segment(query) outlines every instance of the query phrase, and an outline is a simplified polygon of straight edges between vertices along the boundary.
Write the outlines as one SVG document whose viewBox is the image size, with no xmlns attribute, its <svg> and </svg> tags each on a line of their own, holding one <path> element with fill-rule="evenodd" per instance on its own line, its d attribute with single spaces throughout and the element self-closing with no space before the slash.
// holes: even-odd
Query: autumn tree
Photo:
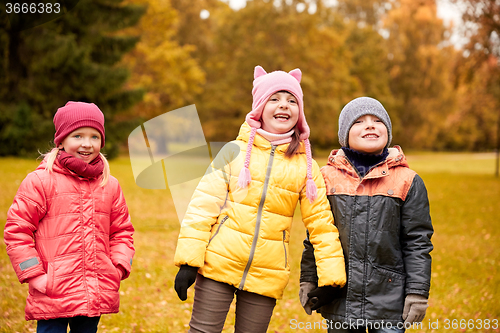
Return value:
<svg viewBox="0 0 500 333">
<path fill-rule="evenodd" d="M 214 52 L 204 65 L 207 72 L 206 90 L 201 99 L 201 103 L 206 111 L 203 116 L 205 121 L 210 124 L 209 136 L 215 140 L 232 140 L 246 114 L 250 111 L 252 100 L 251 93 L 254 67 L 261 64 L 267 71 L 280 70 L 289 71 L 298 67 L 303 73 L 301 84 L 304 92 L 304 102 L 306 115 L 311 129 L 311 139 L 319 147 L 331 148 L 337 146 L 337 119 L 342 107 L 353 98 L 365 94 L 364 88 L 385 91 L 379 85 L 383 85 L 385 68 L 381 66 L 374 66 L 370 73 L 362 73 L 362 68 L 373 65 L 384 56 L 376 46 L 373 51 L 368 45 L 375 46 L 381 37 L 366 31 L 357 36 L 353 31 L 357 27 L 346 25 L 333 7 L 317 6 L 315 11 L 294 1 L 268 2 L 261 0 L 255 0 L 247 3 L 246 7 L 220 17 L 214 35 Z M 375 38 L 374 42 L 367 42 L 367 47 L 358 49 L 353 45 L 365 43 L 364 38 Z M 379 82 L 372 80 L 377 70 L 382 74 Z M 353 66 L 353 58 L 358 62 Z M 349 39 L 352 45 L 347 45 Z"/>
<path fill-rule="evenodd" d="M 462 19 L 465 23 L 463 31 L 464 35 L 469 41 L 465 48 L 474 56 L 479 57 L 481 61 L 488 61 L 489 55 L 500 58 L 500 3 L 496 0 L 461 0 L 460 3 L 463 13 Z M 458 0 L 451 0 L 456 3 Z"/>
<path fill-rule="evenodd" d="M 442 20 L 437 17 L 435 0 L 401 0 L 400 5 L 389 12 L 384 26 L 389 33 L 388 44 L 390 63 L 391 90 L 396 100 L 394 131 L 394 143 L 421 149 L 444 149 L 444 141 L 441 136 L 446 135 L 445 120 L 455 107 L 455 95 L 452 83 L 452 62 L 455 52 L 452 47 L 443 44 L 446 39 L 445 30 Z"/>
<path fill-rule="evenodd" d="M 445 148 L 451 150 L 457 150 L 480 151 L 488 149 L 494 149 L 496 142 L 492 138 L 497 138 L 498 105 L 498 101 L 495 96 L 496 78 L 498 69 L 496 59 L 492 58 L 488 61 L 477 63 L 475 59 L 471 58 L 458 59 L 456 68 L 457 94 L 457 101 L 455 110 L 449 115 L 446 121 L 447 135 L 445 139 Z M 474 69 L 471 76 L 472 66 Z"/>
<path fill-rule="evenodd" d="M 202 64 L 206 59 L 212 55 L 213 49 L 213 42 L 215 29 L 220 15 L 228 15 L 234 11 L 225 3 L 219 0 L 199 0 L 195 1 L 175 0 L 170 0 L 172 8 L 174 8 L 178 14 L 178 19 L 175 24 L 176 33 L 174 37 L 177 42 L 181 45 L 187 45 L 194 47 L 193 54 L 195 58 L 199 59 Z"/>
<path fill-rule="evenodd" d="M 205 74 L 198 61 L 192 54 L 195 50 L 195 46 L 187 44 L 181 46 L 177 39 L 180 14 L 172 6 L 170 0 L 130 0 L 135 4 L 147 6 L 147 12 L 137 26 L 129 30 L 133 34 L 142 36 L 140 40 L 132 51 L 124 58 L 123 63 L 131 70 L 131 77 L 128 83 L 129 86 L 138 89 L 143 89 L 145 93 L 144 100 L 132 109 L 129 115 L 135 117 L 141 117 L 144 121 L 166 112 L 194 103 L 196 94 L 201 93 L 205 78 Z"/>
<path fill-rule="evenodd" d="M 338 0 L 336 3 L 336 7 L 339 13 L 345 18 L 353 21 L 357 23 L 362 27 L 369 25 L 379 27 L 382 23 L 382 21 L 388 11 L 395 7 L 400 2 L 397 0 Z"/>
<path fill-rule="evenodd" d="M 477 121 L 486 120 L 484 126 L 479 129 L 482 135 L 475 137 L 474 148 L 479 149 L 496 148 L 497 154 L 496 169 L 495 173 L 498 178 L 500 170 L 500 2 L 496 0 L 464 0 L 459 2 L 463 11 L 462 19 L 464 23 L 462 31 L 468 42 L 465 46 L 466 53 L 460 64 L 467 64 L 461 68 L 457 68 L 459 74 L 465 74 L 465 79 L 458 83 L 468 85 L 469 90 L 476 90 L 478 81 L 482 100 L 478 104 L 471 98 L 467 104 L 468 110 L 467 115 L 472 117 Z M 483 140 L 486 135 L 489 140 Z M 496 117 L 496 121 L 491 120 Z M 487 106 L 485 101 L 489 102 Z M 453 0 L 456 4 L 458 1 Z"/>
</svg>

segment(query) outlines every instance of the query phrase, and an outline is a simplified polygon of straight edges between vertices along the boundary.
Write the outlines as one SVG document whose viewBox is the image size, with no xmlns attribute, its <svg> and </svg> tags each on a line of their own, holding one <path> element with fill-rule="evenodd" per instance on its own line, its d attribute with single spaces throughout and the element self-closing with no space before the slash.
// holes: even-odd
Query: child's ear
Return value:
<svg viewBox="0 0 500 333">
<path fill-rule="evenodd" d="M 267 72 L 260 66 L 256 66 L 254 70 L 254 79 L 258 78 L 259 77 L 267 74 Z"/>
<path fill-rule="evenodd" d="M 299 83 L 301 82 L 301 78 L 302 74 L 300 69 L 296 68 L 298 69 L 295 69 L 289 72 L 289 74 L 295 78 Z"/>
</svg>

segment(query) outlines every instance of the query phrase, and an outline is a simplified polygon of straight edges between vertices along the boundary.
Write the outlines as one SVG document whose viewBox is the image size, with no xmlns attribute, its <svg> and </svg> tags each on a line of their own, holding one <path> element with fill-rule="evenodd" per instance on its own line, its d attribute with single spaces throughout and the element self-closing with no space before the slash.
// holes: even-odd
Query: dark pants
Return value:
<svg viewBox="0 0 500 333">
<path fill-rule="evenodd" d="M 266 333 L 276 303 L 276 299 L 237 289 L 229 284 L 218 282 L 204 277 L 198 273 L 195 288 L 195 292 L 194 301 L 189 333 L 201 332 L 206 333 L 220 333 L 223 328 L 228 311 L 236 293 L 235 328 L 234 333 Z"/>
<path fill-rule="evenodd" d="M 76 316 L 78 317 L 64 318 L 60 318 L 45 320 L 38 320 L 37 325 L 37 333 L 67 333 L 67 328 L 69 324 L 70 329 L 70 333 L 96 333 L 100 317 L 96 317 Z"/>
</svg>

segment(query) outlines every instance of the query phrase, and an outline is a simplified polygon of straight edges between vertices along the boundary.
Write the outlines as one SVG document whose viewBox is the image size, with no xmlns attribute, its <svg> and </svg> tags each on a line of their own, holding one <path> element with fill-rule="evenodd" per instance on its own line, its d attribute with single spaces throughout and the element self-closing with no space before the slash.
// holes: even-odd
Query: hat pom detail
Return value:
<svg viewBox="0 0 500 333">
<path fill-rule="evenodd" d="M 308 179 L 306 183 L 306 195 L 310 202 L 311 204 L 317 197 L 317 188 L 315 183 L 313 179 Z"/>
</svg>

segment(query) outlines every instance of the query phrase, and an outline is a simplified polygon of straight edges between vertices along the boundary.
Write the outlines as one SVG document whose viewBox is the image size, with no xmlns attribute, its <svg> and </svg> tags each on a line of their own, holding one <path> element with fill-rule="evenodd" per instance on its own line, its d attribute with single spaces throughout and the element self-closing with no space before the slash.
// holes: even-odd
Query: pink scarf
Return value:
<svg viewBox="0 0 500 333">
<path fill-rule="evenodd" d="M 294 131 L 293 129 L 290 131 L 286 133 L 280 134 L 276 134 L 268 132 L 260 128 L 258 130 L 257 128 L 257 133 L 269 141 L 270 141 L 271 144 L 275 145 L 279 145 L 291 142 Z"/>
<path fill-rule="evenodd" d="M 60 165 L 74 172 L 78 175 L 82 177 L 90 179 L 95 178 L 101 174 L 102 174 L 104 167 L 104 163 L 99 155 L 93 160 L 89 163 L 84 162 L 84 161 L 69 154 L 63 150 L 60 150 L 57 158 Z"/>
</svg>

